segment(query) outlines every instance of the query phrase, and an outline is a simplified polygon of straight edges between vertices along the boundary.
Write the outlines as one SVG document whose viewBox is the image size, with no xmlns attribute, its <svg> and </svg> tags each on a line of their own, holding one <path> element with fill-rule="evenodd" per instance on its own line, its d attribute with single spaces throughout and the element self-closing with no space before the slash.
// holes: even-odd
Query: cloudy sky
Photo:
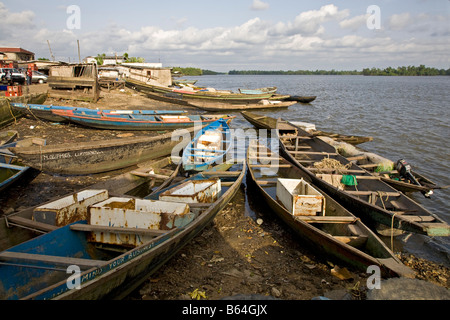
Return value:
<svg viewBox="0 0 450 320">
<path fill-rule="evenodd" d="M 78 59 L 77 39 L 80 43 L 82 58 L 100 53 L 110 54 L 127 52 L 131 56 L 145 57 L 146 62 L 162 62 L 164 66 L 196 67 L 218 71 L 241 70 L 314 70 L 319 69 L 352 70 L 367 67 L 381 67 L 425 64 L 431 67 L 450 69 L 450 0 L 436 0 L 305 1 L 297 0 L 170 0 L 128 1 L 24 0 L 0 0 L 0 46 L 17 46 L 35 52 L 37 57 L 50 57 L 47 39 L 57 60 L 73 61 Z M 72 10 L 71 5 L 76 5 L 79 10 Z"/>
</svg>

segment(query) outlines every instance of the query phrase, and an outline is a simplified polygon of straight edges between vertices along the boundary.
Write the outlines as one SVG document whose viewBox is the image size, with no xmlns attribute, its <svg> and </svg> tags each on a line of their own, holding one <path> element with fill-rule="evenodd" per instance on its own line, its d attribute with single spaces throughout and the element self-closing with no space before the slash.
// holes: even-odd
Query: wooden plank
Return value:
<svg viewBox="0 0 450 320">
<path fill-rule="evenodd" d="M 281 168 L 289 168 L 293 166 L 290 164 L 276 164 L 278 165 L 272 164 L 249 164 L 250 167 L 257 168 L 261 168 L 276 167 L 274 166 Z"/>
<path fill-rule="evenodd" d="M 297 154 L 314 155 L 320 155 L 335 156 L 339 154 L 335 153 L 320 152 L 306 151 L 287 151 L 291 154 Z"/>
<path fill-rule="evenodd" d="M 249 160 L 273 160 L 271 161 L 275 160 L 282 161 L 283 159 L 284 158 L 278 157 L 274 157 L 258 156 L 260 157 L 249 156 Z"/>
<path fill-rule="evenodd" d="M 311 146 L 299 146 L 298 144 L 295 146 L 286 146 L 287 149 L 294 149 L 294 151 L 298 151 L 298 149 L 311 149 Z"/>
<path fill-rule="evenodd" d="M 348 157 L 346 159 L 350 161 L 361 160 L 367 159 L 366 158 L 366 156 L 362 155 L 358 156 Z"/>
<path fill-rule="evenodd" d="M 409 220 L 407 221 L 420 222 L 432 222 L 436 220 L 433 216 L 424 216 L 406 215 L 402 215 L 402 219 Z"/>
<path fill-rule="evenodd" d="M 149 236 L 158 236 L 168 232 L 168 230 L 151 229 L 135 228 L 116 227 L 106 226 L 95 225 L 79 224 L 70 225 L 70 229 L 75 231 L 92 232 L 106 232 L 124 234 L 137 234 Z"/>
<path fill-rule="evenodd" d="M 344 191 L 346 192 L 353 195 L 359 195 L 368 196 L 373 194 L 377 195 L 379 194 L 384 197 L 384 196 L 397 197 L 401 195 L 400 193 L 396 192 L 381 192 L 379 193 L 375 191 L 355 191 L 348 190 Z"/>
<path fill-rule="evenodd" d="M 297 136 L 295 135 L 283 135 L 285 136 L 280 136 L 280 139 L 301 139 L 305 140 L 312 139 L 312 137 Z"/>
<path fill-rule="evenodd" d="M 15 215 L 13 215 L 6 218 L 8 224 L 17 226 L 22 227 L 27 229 L 36 230 L 47 232 L 53 231 L 59 227 L 51 225 L 44 223 L 38 222 L 25 218 Z"/>
<path fill-rule="evenodd" d="M 241 172 L 235 171 L 205 171 L 201 173 L 203 174 L 201 175 L 208 176 L 215 176 L 232 177 L 239 176 Z"/>
<path fill-rule="evenodd" d="M 348 216 L 295 216 L 294 219 L 299 220 L 310 223 L 354 223 L 357 219 L 356 217 Z"/>
<path fill-rule="evenodd" d="M 267 186 L 276 185 L 277 183 L 277 181 L 260 180 L 256 180 L 256 183 L 261 186 Z"/>
<path fill-rule="evenodd" d="M 368 236 L 365 236 L 361 235 L 359 236 L 332 236 L 336 239 L 351 246 L 355 247 L 359 247 L 363 245 L 364 245 L 368 238 Z"/>
<path fill-rule="evenodd" d="M 95 267 L 99 267 L 106 264 L 106 261 L 86 259 L 77 258 L 69 257 L 56 256 L 26 253 L 18 252 L 5 251 L 0 253 L 0 260 L 4 261 L 19 260 L 23 260 L 37 262 L 43 262 L 52 264 L 57 265 L 69 266 L 70 265 L 76 265 L 80 267 L 90 268 Z"/>
<path fill-rule="evenodd" d="M 165 180 L 169 178 L 169 176 L 156 174 L 146 173 L 147 172 L 132 171 L 131 174 L 142 177 L 155 178 L 153 179 Z"/>
<path fill-rule="evenodd" d="M 326 168 L 314 168 L 308 167 L 307 169 L 312 172 L 316 172 L 318 171 L 321 173 L 326 172 L 330 172 L 337 171 L 340 173 L 366 173 L 366 171 L 362 170 L 343 169 L 331 168 L 330 169 Z"/>
</svg>

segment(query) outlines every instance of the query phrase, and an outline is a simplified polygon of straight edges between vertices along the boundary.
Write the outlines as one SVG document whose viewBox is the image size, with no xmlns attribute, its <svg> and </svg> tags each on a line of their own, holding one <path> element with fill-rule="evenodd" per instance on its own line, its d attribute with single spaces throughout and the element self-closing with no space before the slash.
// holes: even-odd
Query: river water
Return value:
<svg viewBox="0 0 450 320">
<path fill-rule="evenodd" d="M 318 97 L 311 104 L 296 104 L 288 108 L 258 112 L 273 117 L 315 123 L 317 130 L 374 137 L 373 141 L 359 145 L 368 151 L 376 153 L 393 161 L 403 158 L 409 162 L 414 170 L 423 174 L 441 186 L 450 185 L 450 164 L 449 159 L 450 141 L 450 77 L 446 76 L 423 77 L 355 76 L 289 76 L 218 75 L 214 76 L 186 77 L 199 80 L 196 85 L 236 91 L 240 88 L 254 88 L 277 86 L 279 94 L 300 95 L 314 95 Z M 395 245 L 418 256 L 450 266 L 450 239 L 441 237 L 430 238 L 426 236 L 406 235 L 397 238 Z M 430 199 L 426 199 L 421 193 L 413 194 L 411 197 L 450 224 L 450 189 L 436 190 Z M 232 122 L 232 128 L 241 128 L 246 130 L 254 127 L 236 111 L 237 118 Z"/>
</svg>

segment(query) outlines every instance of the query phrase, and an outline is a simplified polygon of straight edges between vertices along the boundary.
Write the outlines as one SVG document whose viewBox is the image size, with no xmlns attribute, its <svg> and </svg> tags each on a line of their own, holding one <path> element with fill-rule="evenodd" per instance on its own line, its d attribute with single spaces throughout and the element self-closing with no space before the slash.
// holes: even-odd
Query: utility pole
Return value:
<svg viewBox="0 0 450 320">
<path fill-rule="evenodd" d="M 80 49 L 79 40 L 77 40 L 78 47 L 78 51 L 79 63 L 81 63 Z"/>
<path fill-rule="evenodd" d="M 55 61 L 55 58 L 52 52 L 49 41 L 48 39 L 47 41 L 50 53 L 51 56 L 53 61 Z"/>
</svg>

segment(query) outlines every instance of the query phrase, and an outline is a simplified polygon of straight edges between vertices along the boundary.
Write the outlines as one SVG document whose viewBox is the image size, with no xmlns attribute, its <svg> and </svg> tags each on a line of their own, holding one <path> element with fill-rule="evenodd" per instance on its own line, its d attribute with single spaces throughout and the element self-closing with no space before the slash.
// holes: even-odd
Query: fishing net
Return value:
<svg viewBox="0 0 450 320">
<path fill-rule="evenodd" d="M 316 162 L 313 164 L 315 168 L 319 170 L 319 172 L 324 171 L 322 172 L 333 170 L 339 173 L 341 173 L 348 169 L 351 165 L 351 163 L 344 165 L 339 161 L 335 159 L 327 158 L 325 158 L 320 161 Z"/>
</svg>

